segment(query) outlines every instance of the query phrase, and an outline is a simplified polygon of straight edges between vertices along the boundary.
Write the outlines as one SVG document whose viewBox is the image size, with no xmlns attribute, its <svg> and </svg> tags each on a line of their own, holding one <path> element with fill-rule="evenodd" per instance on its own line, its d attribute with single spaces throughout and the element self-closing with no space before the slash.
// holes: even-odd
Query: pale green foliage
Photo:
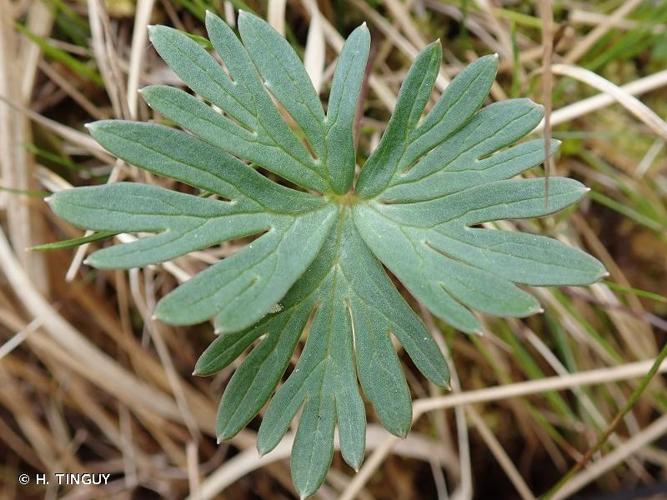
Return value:
<svg viewBox="0 0 667 500">
<path fill-rule="evenodd" d="M 189 185 L 213 196 L 202 197 L 135 182 L 80 188 L 55 194 L 50 201 L 54 212 L 78 226 L 110 234 L 125 232 L 156 233 L 131 243 L 108 247 L 91 254 L 88 264 L 100 268 L 130 268 L 161 262 L 232 239 L 260 235 L 250 244 L 181 285 L 158 304 L 156 317 L 171 324 L 188 325 L 215 317 L 216 332 L 222 333 L 200 358 L 195 371 L 202 376 L 220 371 L 260 339 L 233 375 L 222 398 L 216 429 L 223 440 L 239 432 L 268 401 L 282 377 L 304 328 L 309 335 L 297 365 L 269 403 L 258 434 L 258 447 L 263 454 L 277 445 L 299 408 L 303 408 L 292 454 L 292 474 L 298 490 L 305 496 L 319 488 L 332 461 L 334 429 L 338 426 L 342 456 L 355 469 L 363 460 L 366 416 L 359 385 L 385 427 L 396 435 L 406 435 L 411 423 L 411 397 L 390 337 L 395 335 L 420 371 L 432 382 L 446 387 L 449 375 L 443 356 L 430 334 L 394 286 L 381 265 L 391 270 L 410 292 L 439 318 L 468 333 L 481 327 L 469 308 L 500 316 L 525 316 L 540 310 L 535 298 L 515 285 L 577 285 L 595 282 L 605 272 L 600 263 L 586 254 L 543 236 L 471 227 L 489 221 L 547 215 L 577 201 L 586 190 L 578 181 L 552 178 L 548 206 L 544 205 L 544 182 L 510 178 L 544 161 L 542 140 L 511 145 L 533 129 L 543 115 L 540 107 L 524 99 L 494 104 L 479 111 L 495 77 L 497 58 L 484 56 L 462 72 L 426 116 L 422 117 L 441 63 L 440 44 L 431 44 L 420 53 L 402 86 L 396 108 L 379 145 L 366 162 L 354 186 L 355 158 L 353 123 L 371 39 L 365 26 L 358 27 L 350 36 L 338 60 L 326 114 L 297 55 L 279 34 L 257 17 L 242 12 L 239 21 L 240 38 L 217 16 L 207 15 L 208 34 L 225 68 L 187 35 L 167 27 L 151 28 L 151 42 L 169 65 L 201 99 L 175 87 L 151 86 L 142 92 L 149 105 L 187 132 L 155 124 L 109 121 L 93 123 L 89 131 L 106 149 L 135 166 Z M 261 167 L 302 189 L 289 188 L 272 181 L 252 167 Z"/>
</svg>

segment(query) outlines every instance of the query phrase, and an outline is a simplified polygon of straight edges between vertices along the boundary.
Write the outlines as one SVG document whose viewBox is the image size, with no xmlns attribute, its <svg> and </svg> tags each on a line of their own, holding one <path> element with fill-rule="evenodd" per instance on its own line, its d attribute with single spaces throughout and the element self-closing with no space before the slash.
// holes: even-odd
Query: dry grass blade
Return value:
<svg viewBox="0 0 667 500">
<path fill-rule="evenodd" d="M 30 191 L 34 186 L 32 175 L 34 164 L 24 145 L 31 142 L 29 124 L 25 116 L 10 104 L 24 105 L 29 96 L 27 87 L 32 81 L 32 77 L 24 78 L 26 89 L 21 88 L 22 80 L 11 75 L 23 74 L 25 64 L 25 75 L 34 74 L 38 60 L 35 47 L 31 47 L 26 61 L 20 58 L 20 43 L 19 35 L 13 28 L 14 19 L 12 15 L 13 9 L 8 0 L 1 0 L 0 5 L 0 12 L 5 13 L 0 21 L 0 96 L 4 97 L 0 105 L 0 165 L 4 187 L 19 191 Z M 43 256 L 21 251 L 36 244 L 35 234 L 42 232 L 41 226 L 42 220 L 33 213 L 28 199 L 23 196 L 8 202 L 8 193 L 3 193 L 3 203 L 7 212 L 8 232 L 12 245 L 21 250 L 18 255 L 21 264 L 26 268 L 33 283 L 42 293 L 47 291 L 46 271 Z M 51 16 L 41 8 L 36 14 L 43 19 L 31 19 L 42 29 L 50 27 Z"/>
<path fill-rule="evenodd" d="M 39 69 L 78 104 L 92 117 L 98 120 L 106 119 L 109 118 L 108 114 L 104 111 L 100 109 L 85 96 L 85 94 L 78 89 L 65 77 L 60 74 L 56 69 L 46 62 L 39 63 Z"/>
<path fill-rule="evenodd" d="M 315 0 L 304 0 L 304 4 L 308 9 L 310 16 L 310 21 L 304 55 L 304 65 L 308 75 L 317 93 L 319 93 L 322 85 L 325 62 L 325 44 L 320 11 Z"/>
<path fill-rule="evenodd" d="M 594 44 L 610 29 L 641 4 L 643 0 L 629 0 L 621 3 L 621 5 L 615 10 L 613 14 L 606 18 L 582 40 L 578 41 L 569 53 L 565 56 L 564 61 L 569 64 L 573 64 L 589 51 Z"/>
<path fill-rule="evenodd" d="M 575 493 L 601 476 L 601 475 L 615 467 L 629 456 L 636 453 L 642 448 L 664 436 L 667 432 L 667 415 L 663 415 L 640 432 L 629 439 L 621 446 L 593 463 L 584 471 L 575 476 L 554 495 L 553 499 L 558 500 L 568 498 Z"/>
<path fill-rule="evenodd" d="M 558 375 L 565 376 L 568 372 L 566 368 L 548 347 L 534 332 L 529 329 L 525 329 L 524 333 L 530 343 L 545 359 Z M 581 388 L 575 388 L 572 392 L 577 398 L 581 406 L 596 424 L 598 428 L 603 428 L 608 425 L 606 420 L 587 393 Z M 632 459 L 628 461 L 629 466 L 639 475 L 643 472 L 641 464 L 637 461 Z M 620 446 L 622 443 L 621 438 L 615 434 L 610 435 L 610 442 L 615 446 Z"/>
<path fill-rule="evenodd" d="M 177 407 L 170 399 L 139 381 L 91 344 L 64 319 L 53 308 L 39 293 L 16 259 L 3 232 L 0 232 L 0 262 L 5 276 L 19 295 L 27 309 L 37 318 L 41 319 L 45 328 L 59 345 L 68 350 L 68 356 L 72 356 L 81 364 L 80 369 L 85 372 L 88 378 L 129 404 L 141 408 L 148 408 L 167 418 L 179 419 Z"/>
<path fill-rule="evenodd" d="M 646 154 L 638 164 L 634 174 L 637 178 L 644 176 L 647 172 L 653 165 L 656 159 L 664 147 L 665 145 L 665 141 L 661 139 L 657 139 L 651 146 Z"/>
<path fill-rule="evenodd" d="M 201 483 L 199 493 L 201 500 L 207 500 L 215 497 L 236 481 L 245 475 L 269 464 L 289 457 L 294 435 L 289 433 L 273 451 L 261 457 L 255 449 L 249 449 L 231 459 L 222 467 L 210 475 Z M 395 452 L 402 456 L 427 461 L 435 459 L 442 465 L 442 455 L 438 450 L 437 445 L 427 438 L 414 433 L 398 443 L 395 448 Z M 367 430 L 367 449 L 378 451 L 384 448 L 388 440 L 388 433 L 378 426 L 370 425 Z M 348 489 L 356 479 L 358 475 L 348 485 Z M 336 440 L 335 447 L 339 450 L 339 444 Z M 338 500 L 343 500 L 346 496 L 340 496 Z M 192 496 L 188 500 L 195 500 Z"/>
<path fill-rule="evenodd" d="M 267 8 L 267 20 L 280 34 L 285 35 L 285 22 L 286 0 L 269 0 Z"/>
<path fill-rule="evenodd" d="M 127 106 L 131 118 L 136 119 L 137 115 L 139 80 L 142 69 L 147 39 L 147 28 L 154 5 L 154 0 L 139 0 L 136 9 L 132 40 L 127 85 Z"/>
<path fill-rule="evenodd" d="M 527 500 L 531 500 L 536 498 L 507 454 L 477 411 L 472 407 L 467 407 L 466 412 L 473 424 L 492 453 L 503 469 L 522 499 Z"/>
<path fill-rule="evenodd" d="M 565 123 L 588 114 L 617 102 L 616 98 L 607 92 L 578 101 L 574 103 L 555 110 L 551 116 L 551 122 L 553 126 Z M 618 87 L 625 93 L 630 96 L 637 96 L 667 86 L 667 69 Z M 544 120 L 535 129 L 536 133 L 544 129 Z"/>
<path fill-rule="evenodd" d="M 398 0 L 384 0 L 385 4 L 395 20 L 400 26 L 402 30 L 415 47 L 423 48 L 428 42 L 419 31 L 417 24 L 410 15 L 409 6 Z M 440 77 L 445 84 L 449 83 L 449 79 L 444 73 L 444 69 Z"/>
<path fill-rule="evenodd" d="M 648 372 L 653 365 L 655 360 L 627 364 L 611 368 L 594 370 L 563 376 L 523 382 L 509 385 L 464 392 L 447 396 L 417 400 L 413 405 L 413 420 L 417 420 L 425 413 L 436 410 L 486 402 L 496 401 L 536 394 L 541 394 L 548 391 L 569 389 L 589 385 L 613 382 L 640 377 Z M 364 485 L 400 439 L 392 435 L 378 448 L 369 457 L 341 497 L 341 499 L 352 500 L 357 491 Z M 667 373 L 667 360 L 658 367 L 658 373 Z"/>
<path fill-rule="evenodd" d="M 631 31 L 642 26 L 640 22 L 628 19 L 618 18 L 611 19 L 609 15 L 600 14 L 595 12 L 577 9 L 576 8 L 571 11 L 569 17 L 569 21 L 574 24 L 581 23 L 596 26 L 604 25 L 610 22 L 611 27 Z M 661 34 L 667 32 L 667 26 L 660 24 L 652 27 L 652 32 L 656 34 Z"/>
<path fill-rule="evenodd" d="M 630 413 L 637 403 L 639 399 L 646 390 L 659 370 L 662 363 L 667 357 L 667 343 L 661 351 L 648 372 L 642 379 L 641 383 L 636 387 L 624 405 L 595 443 L 574 466 L 545 496 L 549 499 L 555 496 L 568 485 L 569 481 L 589 462 L 596 453 L 600 451 L 626 416 Z"/>
<path fill-rule="evenodd" d="M 409 41 L 390 23 L 365 3 L 360 0 L 352 0 L 356 7 L 360 9 L 368 18 L 373 23 L 377 26 L 394 45 L 412 60 L 417 56 L 422 47 L 416 47 Z M 450 81 L 441 68 L 436 81 L 436 87 L 441 91 L 445 89 Z"/>
<path fill-rule="evenodd" d="M 75 145 L 85 149 L 92 155 L 104 162 L 114 162 L 113 158 L 94 140 L 90 136 L 72 128 L 61 124 L 51 119 L 45 117 L 13 102 L 5 96 L 0 93 L 0 101 L 6 107 L 10 107 L 50 130 Z"/>
<path fill-rule="evenodd" d="M 91 44 L 96 61 L 103 78 L 106 89 L 113 106 L 115 117 L 125 117 L 129 115 L 125 90 L 122 80 L 115 50 L 108 25 L 109 21 L 104 5 L 98 0 L 90 0 L 88 4 L 90 25 L 92 36 Z"/>
<path fill-rule="evenodd" d="M 386 109 L 393 110 L 396 103 L 396 99 L 395 95 L 382 79 L 378 78 L 373 75 L 369 75 L 368 82 L 370 86 L 380 99 Z M 323 18 L 322 21 L 325 36 L 329 44 L 338 52 L 342 51 L 343 43 L 343 38 L 338 32 L 327 20 Z"/>
<path fill-rule="evenodd" d="M 416 418 L 426 412 L 463 405 L 494 401 L 542 393 L 549 391 L 570 389 L 574 387 L 613 382 L 635 378 L 645 375 L 649 371 L 655 360 L 650 360 L 625 364 L 608 368 L 603 368 L 565 375 L 516 383 L 505 386 L 500 386 L 434 398 L 417 400 L 414 404 L 414 413 Z M 658 369 L 658 373 L 667 372 L 667 362 L 663 362 Z"/>
<path fill-rule="evenodd" d="M 471 457 L 470 440 L 465 408 L 461 407 L 454 407 L 454 414 L 456 425 L 456 429 L 459 460 L 459 473 L 460 479 L 458 487 L 455 491 L 455 498 L 468 498 L 472 496 L 474 490 L 473 469 Z M 457 368 L 452 357 L 451 352 L 439 334 L 432 315 L 426 309 L 422 307 L 421 312 L 427 326 L 434 337 L 444 355 L 447 362 L 450 368 L 451 376 L 450 384 L 453 394 L 461 393 L 462 389 Z"/>
<path fill-rule="evenodd" d="M 667 123 L 653 111 L 640 101 L 622 88 L 610 82 L 606 79 L 584 68 L 563 64 L 556 64 L 551 67 L 551 71 L 555 74 L 570 77 L 583 82 L 607 94 L 613 98 L 644 123 L 663 139 L 667 139 Z"/>
<path fill-rule="evenodd" d="M 39 46 L 24 37 L 20 44 L 19 53 L 17 60 L 23 62 L 22 78 L 20 87 L 21 89 L 22 102 L 28 102 L 32 95 L 38 71 L 37 71 L 42 55 Z M 50 8 L 45 3 L 36 3 L 28 14 L 27 25 L 28 30 L 38 36 L 47 36 L 53 28 L 53 14 Z"/>
<path fill-rule="evenodd" d="M 20 330 L 0 347 L 0 361 L 9 354 L 26 340 L 28 336 L 37 330 L 42 324 L 41 318 L 35 318 L 24 328 Z"/>
</svg>

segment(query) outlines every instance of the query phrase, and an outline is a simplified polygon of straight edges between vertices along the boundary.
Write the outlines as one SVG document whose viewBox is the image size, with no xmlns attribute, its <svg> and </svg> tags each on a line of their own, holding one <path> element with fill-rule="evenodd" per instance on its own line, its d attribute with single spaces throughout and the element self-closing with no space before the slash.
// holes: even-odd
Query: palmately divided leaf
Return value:
<svg viewBox="0 0 667 500">
<path fill-rule="evenodd" d="M 492 104 L 477 112 L 492 83 L 497 68 L 497 56 L 485 56 L 466 68 L 450 85 L 430 112 L 419 121 L 435 80 L 440 62 L 440 49 L 433 45 L 426 48 L 417 58 L 402 86 L 393 116 L 378 147 L 368 159 L 357 184 L 357 191 L 371 200 L 354 207 L 354 219 L 361 235 L 377 257 L 395 274 L 414 296 L 441 319 L 466 332 L 480 332 L 480 324 L 469 308 L 500 316 L 526 316 L 542 310 L 536 299 L 514 284 L 544 285 L 593 283 L 605 274 L 597 259 L 546 237 L 474 228 L 470 226 L 490 221 L 547 215 L 575 202 L 587 191 L 582 185 L 567 179 L 554 179 L 550 185 L 549 206 L 545 207 L 544 181 L 539 180 L 507 181 L 512 177 L 544 161 L 544 144 L 540 139 L 508 147 L 535 128 L 542 117 L 542 108 L 526 99 L 516 99 Z M 551 151 L 557 150 L 558 143 L 554 140 Z"/>
<path fill-rule="evenodd" d="M 164 261 L 235 238 L 267 231 L 250 245 L 191 279 L 162 300 L 156 310 L 157 317 L 173 324 L 195 324 L 217 315 L 216 324 L 219 331 L 239 331 L 260 319 L 284 294 L 315 257 L 334 221 L 335 207 L 323 205 L 297 215 L 247 208 L 247 203 L 227 202 L 175 192 L 156 186 L 131 183 L 119 183 L 105 186 L 84 188 L 58 193 L 52 197 L 51 207 L 60 216 L 79 226 L 99 231 L 120 232 L 155 232 L 156 236 L 141 238 L 134 242 L 102 249 L 92 254 L 87 261 L 98 268 L 131 268 Z"/>
<path fill-rule="evenodd" d="M 409 429 L 412 411 L 409 391 L 390 340 L 390 333 L 397 337 L 422 373 L 439 386 L 449 383 L 446 364 L 433 339 L 394 287 L 359 235 L 347 212 L 341 212 L 335 227 L 316 260 L 280 303 L 282 311 L 267 317 L 258 325 L 243 333 L 223 336 L 214 342 L 198 361 L 197 373 L 207 374 L 220 370 L 261 335 L 265 337 L 239 367 L 228 385 L 221 403 L 217 426 L 219 436 L 224 439 L 233 436 L 253 418 L 269 397 L 285 370 L 296 343 L 309 318 L 313 318 L 305 348 L 294 370 L 274 397 L 264 417 L 258 437 L 258 447 L 263 454 L 277 445 L 299 408 L 304 407 L 292 455 L 292 470 L 295 484 L 304 495 L 310 494 L 321 484 L 332 457 L 334 425 L 338 424 L 343 457 L 353 468 L 358 468 L 363 457 L 365 429 L 365 412 L 358 392 L 356 372 L 366 397 L 370 400 L 383 425 L 397 435 L 405 435 Z"/>
<path fill-rule="evenodd" d="M 335 219 L 335 209 L 329 206 L 315 212 L 286 220 L 234 255 L 215 264 L 181 286 L 161 301 L 155 313 L 158 317 L 172 324 L 191 324 L 203 321 L 215 315 L 216 332 L 237 331 L 259 320 L 271 306 L 279 301 L 297 277 L 304 271 L 304 267 L 315 257 Z"/>
<path fill-rule="evenodd" d="M 322 191 L 332 188 L 335 192 L 344 193 L 351 186 L 354 169 L 354 153 L 351 124 L 354 116 L 362 78 L 369 47 L 369 31 L 363 26 L 354 31 L 341 55 L 341 60 L 332 90 L 335 116 L 325 116 L 320 102 L 301 63 L 291 47 L 275 30 L 268 29 L 265 22 L 250 14 L 242 14 L 239 18 L 239 27 L 244 44 L 240 42 L 229 26 L 216 16 L 208 12 L 207 26 L 212 43 L 224 61 L 229 74 L 200 46 L 185 34 L 174 29 L 161 26 L 151 28 L 151 40 L 158 52 L 172 68 L 190 87 L 224 112 L 220 113 L 182 90 L 163 86 L 153 86 L 142 89 L 147 103 L 184 128 L 221 149 L 255 163 L 305 188 Z M 306 144 L 291 130 L 273 103 L 272 96 L 282 105 L 303 133 Z M 331 151 L 332 161 L 328 160 Z"/>
<path fill-rule="evenodd" d="M 92 136 L 109 151 L 130 163 L 160 176 L 169 177 L 234 202 L 245 208 L 294 214 L 323 207 L 322 200 L 272 182 L 234 157 L 188 134 L 166 126 L 120 120 L 105 120 L 90 124 L 88 128 Z"/>
<path fill-rule="evenodd" d="M 535 298 L 519 286 L 591 284 L 605 274 L 601 263 L 588 255 L 548 237 L 476 226 L 494 221 L 547 215 L 576 202 L 586 190 L 578 181 L 552 178 L 547 207 L 543 180 L 512 178 L 544 161 L 543 140 L 514 143 L 533 130 L 542 118 L 542 108 L 523 98 L 482 106 L 496 75 L 497 56 L 482 57 L 460 73 L 429 112 L 422 117 L 441 64 L 440 44 L 430 44 L 418 55 L 402 86 L 394 113 L 376 150 L 369 156 L 354 186 L 356 154 L 352 132 L 371 42 L 365 24 L 352 32 L 338 58 L 325 111 L 298 57 L 288 43 L 263 20 L 243 12 L 238 19 L 240 38 L 219 17 L 207 12 L 206 28 L 222 64 L 189 36 L 170 27 L 151 27 L 150 38 L 158 53 L 195 94 L 165 86 L 150 86 L 142 92 L 148 104 L 182 129 L 117 120 L 96 122 L 89 127 L 94 138 L 116 156 L 155 175 L 177 180 L 196 192 L 178 192 L 154 185 L 123 183 L 58 192 L 49 200 L 54 212 L 76 225 L 105 235 L 139 233 L 138 240 L 93 252 L 87 262 L 98 268 L 129 268 L 158 263 L 237 238 L 254 237 L 252 241 L 179 286 L 158 303 L 156 316 L 170 324 L 187 325 L 213 318 L 219 336 L 197 361 L 196 374 L 213 375 L 250 349 L 227 385 L 218 412 L 217 435 L 229 439 L 247 425 L 270 399 L 258 435 L 258 449 L 265 454 L 278 444 L 301 409 L 292 455 L 292 477 L 303 497 L 318 490 L 332 461 L 336 427 L 344 460 L 356 470 L 364 456 L 366 415 L 359 387 L 388 431 L 404 437 L 413 417 L 410 393 L 391 341 L 393 335 L 426 378 L 445 387 L 450 374 L 434 339 L 392 283 L 384 264 L 422 304 L 443 320 L 468 333 L 481 330 L 474 310 L 500 316 L 525 316 L 541 309 Z M 301 336 L 307 337 L 301 357 L 279 388 Z M 260 168 L 297 185 L 294 189 L 269 179 Z"/>
<path fill-rule="evenodd" d="M 355 211 L 355 222 L 369 247 L 423 304 L 443 320 L 466 332 L 479 331 L 479 323 L 464 305 L 497 316 L 526 316 L 542 309 L 533 297 L 513 284 L 520 283 L 535 285 L 580 284 L 593 282 L 601 277 L 603 269 L 595 259 L 580 251 L 549 238 L 512 232 L 473 228 L 469 226 L 495 220 L 533 217 L 552 213 L 577 201 L 586 191 L 582 185 L 570 179 L 555 178 L 550 181 L 549 207 L 545 207 L 544 181 L 540 179 L 495 181 L 429 201 L 400 204 L 384 204 L 376 202 L 358 206 Z"/>
</svg>

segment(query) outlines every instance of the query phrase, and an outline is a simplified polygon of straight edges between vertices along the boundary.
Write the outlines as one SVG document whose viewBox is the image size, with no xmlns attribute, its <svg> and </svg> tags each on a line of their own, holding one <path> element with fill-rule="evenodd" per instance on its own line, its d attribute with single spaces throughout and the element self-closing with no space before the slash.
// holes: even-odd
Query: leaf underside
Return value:
<svg viewBox="0 0 667 500">
<path fill-rule="evenodd" d="M 376 150 L 368 157 L 356 182 L 353 125 L 371 39 L 364 24 L 351 33 L 338 59 L 325 111 L 295 51 L 263 20 L 242 11 L 238 22 L 240 38 L 220 19 L 209 12 L 206 21 L 209 38 L 224 66 L 188 35 L 166 26 L 151 27 L 149 36 L 157 52 L 197 96 L 176 88 L 152 85 L 141 92 L 149 105 L 183 130 L 157 124 L 111 120 L 90 124 L 90 134 L 107 149 L 130 164 L 190 186 L 194 190 L 178 192 L 154 185 L 130 183 L 78 188 L 54 194 L 49 201 L 55 213 L 80 227 L 105 235 L 131 232 L 143 236 L 132 242 L 108 247 L 91 254 L 87 262 L 97 268 L 132 268 L 158 263 L 239 238 L 255 237 L 251 243 L 185 282 L 159 301 L 156 317 L 174 325 L 196 324 L 213 317 L 219 336 L 197 361 L 196 374 L 215 374 L 250 349 L 225 389 L 218 414 L 217 431 L 222 440 L 234 436 L 269 402 L 258 435 L 258 449 L 264 454 L 277 446 L 297 412 L 301 412 L 291 457 L 293 482 L 303 496 L 315 492 L 325 478 L 333 456 L 334 429 L 338 429 L 342 458 L 356 470 L 364 459 L 366 414 L 359 386 L 383 425 L 394 434 L 404 436 L 411 425 L 411 397 L 391 340 L 395 337 L 425 377 L 442 387 L 448 385 L 448 369 L 438 346 L 384 271 L 383 264 L 438 318 L 465 332 L 482 331 L 474 310 L 493 315 L 521 317 L 541 310 L 535 298 L 518 285 L 585 285 L 604 276 L 604 267 L 591 256 L 548 237 L 486 228 L 485 222 L 549 215 L 577 201 L 587 189 L 572 179 L 551 178 L 548 206 L 544 206 L 544 182 L 514 177 L 544 161 L 543 140 L 515 143 L 538 125 L 543 109 L 526 99 L 515 99 L 482 107 L 496 74 L 497 57 L 484 56 L 460 73 L 425 117 L 423 112 L 441 64 L 441 46 L 432 43 L 419 54 L 402 85 L 394 113 Z M 283 384 L 276 389 L 304 332 L 308 335 L 303 351 Z M 292 183 L 294 189 L 268 179 L 257 167 Z"/>
</svg>

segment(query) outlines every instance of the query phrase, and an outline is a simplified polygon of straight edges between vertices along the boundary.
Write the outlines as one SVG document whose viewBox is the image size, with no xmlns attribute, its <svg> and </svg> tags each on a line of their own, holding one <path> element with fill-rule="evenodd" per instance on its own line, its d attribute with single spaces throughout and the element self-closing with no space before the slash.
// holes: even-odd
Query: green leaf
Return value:
<svg viewBox="0 0 667 500">
<path fill-rule="evenodd" d="M 532 141 L 502 150 L 535 128 L 543 116 L 542 108 L 526 99 L 515 99 L 490 105 L 478 113 L 467 123 L 424 154 L 392 180 L 387 190 L 382 194 L 382 198 L 389 201 L 416 201 L 434 198 L 485 182 L 509 178 L 544 161 L 544 140 Z M 551 141 L 554 153 L 558 150 L 559 142 Z"/>
<path fill-rule="evenodd" d="M 450 373 L 435 341 L 382 267 L 389 269 L 416 299 L 444 321 L 467 333 L 481 330 L 475 312 L 504 316 L 525 316 L 541 310 L 538 302 L 523 286 L 591 284 L 605 274 L 602 265 L 589 255 L 544 236 L 477 227 L 491 221 L 548 215 L 576 202 L 587 190 L 576 181 L 553 177 L 547 207 L 542 179 L 512 179 L 545 160 L 542 140 L 514 143 L 533 130 L 542 117 L 542 108 L 523 98 L 482 107 L 496 74 L 497 56 L 484 56 L 461 72 L 427 114 L 422 117 L 440 67 L 441 49 L 437 42 L 421 51 L 402 85 L 394 113 L 376 150 L 369 156 L 355 184 L 354 124 L 370 46 L 369 32 L 364 24 L 351 33 L 338 58 L 325 111 L 294 49 L 264 21 L 246 12 L 239 17 L 240 38 L 219 18 L 207 12 L 206 24 L 211 44 L 201 43 L 170 27 L 151 27 L 149 36 L 158 53 L 195 94 L 165 86 L 150 86 L 142 92 L 148 104 L 183 130 L 156 124 L 111 120 L 90 124 L 90 133 L 103 147 L 127 162 L 163 178 L 181 182 L 178 191 L 156 185 L 128 183 L 79 188 L 54 194 L 49 200 L 53 211 L 73 224 L 103 234 L 134 233 L 139 237 L 133 242 L 107 247 L 91 254 L 86 263 L 99 268 L 130 268 L 159 263 L 231 240 L 239 240 L 239 250 L 179 285 L 157 304 L 156 317 L 173 325 L 189 325 L 213 318 L 218 337 L 202 355 L 195 368 L 196 375 L 213 375 L 246 353 L 226 387 L 218 411 L 216 430 L 220 440 L 237 434 L 266 406 L 258 437 L 258 450 L 266 454 L 280 442 L 297 412 L 301 414 L 291 456 L 292 478 L 302 497 L 314 493 L 323 482 L 334 455 L 334 432 L 338 429 L 342 458 L 358 470 L 365 452 L 366 397 L 380 422 L 392 433 L 405 437 L 412 421 L 411 396 L 391 340 L 394 336 L 423 375 L 435 384 L 447 387 Z M 289 367 L 296 348 L 303 336 L 306 342 L 295 366 Z M 223 65 L 206 50 L 213 46 Z"/>
<path fill-rule="evenodd" d="M 288 42 L 276 30 L 266 29 L 265 21 L 242 10 L 239 16 L 238 24 L 242 42 L 261 77 L 265 88 L 280 102 L 302 131 L 315 156 L 319 159 L 325 155 L 324 144 L 325 139 L 324 114 L 321 103 L 300 60 Z"/>
<path fill-rule="evenodd" d="M 327 133 L 327 158 L 326 167 L 334 189 L 338 193 L 344 193 L 352 186 L 355 168 L 355 155 L 353 131 L 358 99 L 365 72 L 370 46 L 370 35 L 365 24 L 352 31 L 338 59 L 333 79 L 326 119 Z"/>
<path fill-rule="evenodd" d="M 260 319 L 284 294 L 309 263 L 313 260 L 334 220 L 334 207 L 327 207 L 309 214 L 290 218 L 282 224 L 276 224 L 271 230 L 236 254 L 212 266 L 184 284 L 161 301 L 155 313 L 158 317 L 172 324 L 191 324 L 202 321 L 216 314 L 215 324 L 217 332 L 236 331 Z"/>
<path fill-rule="evenodd" d="M 351 126 L 363 76 L 363 68 L 368 55 L 369 34 L 365 26 L 358 28 L 342 52 L 341 63 L 332 92 L 345 92 L 345 100 L 336 98 L 334 110 L 340 120 L 325 117 L 321 104 L 303 67 L 293 50 L 281 36 L 254 15 L 243 12 L 238 19 L 243 45 L 227 25 L 210 11 L 207 15 L 207 26 L 213 45 L 224 61 L 229 76 L 201 46 L 179 31 L 161 26 L 150 28 L 150 38 L 159 53 L 178 75 L 195 91 L 223 111 L 219 113 L 187 93 L 170 87 L 154 86 L 143 89 L 143 94 L 148 104 L 170 119 L 219 148 L 257 164 L 305 188 L 321 191 L 345 192 L 350 187 L 354 170 Z M 280 103 L 297 125 L 297 130 L 291 130 L 272 101 L 272 96 Z M 327 158 L 331 150 L 334 161 L 330 164 Z"/>
<path fill-rule="evenodd" d="M 479 331 L 479 323 L 465 306 L 499 316 L 525 316 L 540 311 L 541 307 L 533 297 L 515 286 L 513 282 L 533 285 L 582 284 L 593 282 L 602 277 L 604 270 L 596 260 L 582 252 L 545 237 L 469 227 L 473 225 L 498 219 L 540 216 L 554 212 L 578 200 L 587 191 L 582 185 L 570 179 L 553 178 L 550 183 L 549 207 L 544 206 L 544 182 L 540 179 L 495 181 L 429 201 L 399 204 L 370 203 L 356 207 L 355 221 L 367 244 L 383 263 L 404 283 L 411 293 L 442 319 L 467 332 Z"/>
<path fill-rule="evenodd" d="M 497 56 L 484 56 L 469 66 L 453 81 L 424 120 L 418 123 L 430 95 L 440 66 L 441 54 L 440 44 L 431 44 L 420 53 L 410 70 L 402 86 L 394 113 L 378 147 L 368 159 L 357 184 L 357 191 L 367 197 L 372 197 L 383 191 L 392 183 L 400 181 L 402 174 L 425 155 L 440 146 L 440 150 L 448 149 L 443 143 L 474 115 L 487 96 L 497 69 Z"/>
<path fill-rule="evenodd" d="M 217 194 L 223 198 L 251 208 L 295 214 L 322 206 L 321 201 L 272 182 L 234 157 L 190 135 L 165 126 L 119 120 L 104 120 L 87 125 L 91 135 L 108 150 L 130 163 L 158 175 L 175 179 L 202 190 Z"/>
<path fill-rule="evenodd" d="M 321 461 L 322 457 L 331 457 L 334 442 L 326 436 L 333 431 L 333 421 L 338 420 L 343 458 L 354 468 L 358 468 L 363 455 L 364 411 L 356 388 L 355 365 L 363 390 L 385 427 L 397 435 L 405 435 L 411 423 L 411 407 L 409 391 L 390 340 L 390 333 L 399 339 L 419 369 L 436 384 L 445 385 L 448 381 L 448 374 L 444 360 L 434 341 L 394 287 L 359 235 L 348 213 L 343 213 L 322 252 L 309 271 L 293 288 L 282 303 L 284 309 L 276 317 L 292 314 L 293 307 L 309 307 L 310 315 L 303 314 L 303 327 L 308 316 L 313 315 L 305 349 L 293 372 L 274 397 L 265 415 L 258 437 L 258 447 L 263 454 L 278 443 L 298 409 L 305 404 L 293 454 L 293 478 L 303 496 L 312 493 L 313 479 L 318 486 L 329 466 Z M 313 435 L 320 436 L 316 441 L 321 449 L 313 456 Z M 319 429 L 310 429 L 313 420 L 322 421 Z M 308 434 L 310 439 L 299 441 L 299 434 Z M 254 377 L 266 376 L 258 371 Z M 304 425 L 304 414 L 309 416 Z"/>
<path fill-rule="evenodd" d="M 214 245 L 230 239 L 251 235 L 266 230 L 271 220 L 261 211 L 251 211 L 230 203 L 208 198 L 201 198 L 168 190 L 157 186 L 132 183 L 118 183 L 109 185 L 83 188 L 56 193 L 49 200 L 52 209 L 60 216 L 81 227 L 97 231 L 120 232 L 143 232 L 160 233 L 156 236 L 142 238 L 132 243 L 112 247 L 93 253 L 89 259 L 91 264 L 103 268 L 130 268 L 168 260 L 187 253 Z"/>
</svg>

